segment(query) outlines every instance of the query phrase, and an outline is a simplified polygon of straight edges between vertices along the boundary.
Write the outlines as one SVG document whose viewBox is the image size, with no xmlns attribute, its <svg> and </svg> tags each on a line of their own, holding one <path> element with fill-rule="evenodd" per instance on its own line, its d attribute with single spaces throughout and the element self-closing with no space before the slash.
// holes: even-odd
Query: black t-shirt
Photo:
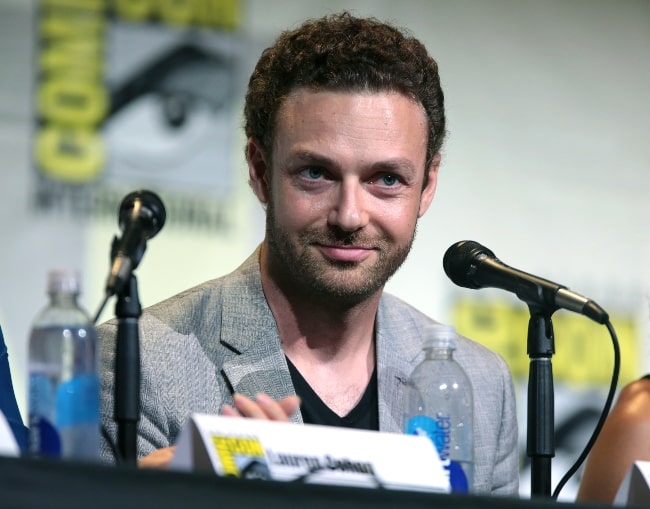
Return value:
<svg viewBox="0 0 650 509">
<path fill-rule="evenodd" d="M 340 417 L 327 406 L 313 390 L 287 357 L 288 365 L 293 384 L 297 394 L 301 399 L 300 409 L 305 423 L 379 431 L 378 401 L 377 394 L 377 376 L 375 368 L 365 391 L 358 403 L 347 415 Z"/>
</svg>

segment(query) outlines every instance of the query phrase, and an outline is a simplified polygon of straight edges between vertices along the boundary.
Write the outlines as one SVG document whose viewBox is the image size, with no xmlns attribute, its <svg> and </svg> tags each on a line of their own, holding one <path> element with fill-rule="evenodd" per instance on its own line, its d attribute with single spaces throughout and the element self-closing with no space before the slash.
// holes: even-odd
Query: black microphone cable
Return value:
<svg viewBox="0 0 650 509">
<path fill-rule="evenodd" d="M 609 319 L 605 325 L 609 331 L 612 342 L 614 357 L 612 376 L 610 381 L 610 385 L 607 397 L 599 418 L 593 432 L 584 449 L 575 462 L 561 479 L 552 494 L 552 499 L 557 500 L 561 490 L 570 479 L 577 471 L 586 459 L 597 439 L 600 433 L 611 408 L 612 403 L 614 399 L 617 387 L 620 370 L 620 348 L 616 332 Z"/>
</svg>

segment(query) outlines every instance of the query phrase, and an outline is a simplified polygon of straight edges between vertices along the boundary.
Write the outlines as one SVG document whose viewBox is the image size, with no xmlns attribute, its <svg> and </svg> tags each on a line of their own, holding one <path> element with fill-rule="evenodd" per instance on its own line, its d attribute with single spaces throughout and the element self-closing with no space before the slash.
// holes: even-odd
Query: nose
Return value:
<svg viewBox="0 0 650 509">
<path fill-rule="evenodd" d="M 330 211 L 328 218 L 329 224 L 338 227 L 342 230 L 348 232 L 354 232 L 366 226 L 369 220 L 369 215 L 365 198 L 365 194 L 362 186 L 357 180 L 343 180 L 338 187 L 335 197 L 335 201 Z"/>
</svg>

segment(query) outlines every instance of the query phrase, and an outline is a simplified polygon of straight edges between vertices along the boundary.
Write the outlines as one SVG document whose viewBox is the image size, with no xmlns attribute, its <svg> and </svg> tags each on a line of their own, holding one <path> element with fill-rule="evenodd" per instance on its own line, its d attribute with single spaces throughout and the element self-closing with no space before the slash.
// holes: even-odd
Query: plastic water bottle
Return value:
<svg viewBox="0 0 650 509">
<path fill-rule="evenodd" d="M 454 327 L 443 325 L 433 325 L 425 330 L 423 339 L 424 359 L 414 370 L 409 379 L 404 424 L 404 433 L 428 436 L 434 443 L 444 467 L 448 473 L 452 493 L 467 493 L 473 491 L 473 394 L 471 384 L 464 370 L 453 358 L 457 336 Z"/>
<path fill-rule="evenodd" d="M 49 271 L 47 285 L 50 303 L 33 321 L 29 344 L 29 386 L 28 397 L 30 434 L 29 439 L 29 453 L 33 456 L 95 461 L 99 459 L 99 386 L 97 356 L 97 333 L 87 313 L 79 306 L 77 299 L 80 292 L 80 281 L 77 273 L 63 270 Z"/>
</svg>

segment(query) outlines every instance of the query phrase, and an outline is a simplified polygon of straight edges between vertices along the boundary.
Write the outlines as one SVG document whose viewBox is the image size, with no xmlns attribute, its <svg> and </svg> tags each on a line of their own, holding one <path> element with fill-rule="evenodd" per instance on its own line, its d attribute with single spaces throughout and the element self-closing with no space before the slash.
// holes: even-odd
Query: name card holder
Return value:
<svg viewBox="0 0 650 509">
<path fill-rule="evenodd" d="M 2 411 L 0 411 L 0 456 L 17 457 L 20 455 L 20 451 L 12 431 Z"/>
<path fill-rule="evenodd" d="M 434 445 L 427 437 L 359 430 L 317 425 L 303 425 L 281 422 L 200 414 L 193 414 L 184 427 L 177 442 L 171 469 L 198 472 L 213 472 L 220 476 L 299 482 L 448 493 L 450 489 L 448 480 Z"/>
<path fill-rule="evenodd" d="M 614 501 L 614 505 L 625 506 L 650 506 L 650 461 L 636 461 L 628 471 L 618 491 Z"/>
</svg>

